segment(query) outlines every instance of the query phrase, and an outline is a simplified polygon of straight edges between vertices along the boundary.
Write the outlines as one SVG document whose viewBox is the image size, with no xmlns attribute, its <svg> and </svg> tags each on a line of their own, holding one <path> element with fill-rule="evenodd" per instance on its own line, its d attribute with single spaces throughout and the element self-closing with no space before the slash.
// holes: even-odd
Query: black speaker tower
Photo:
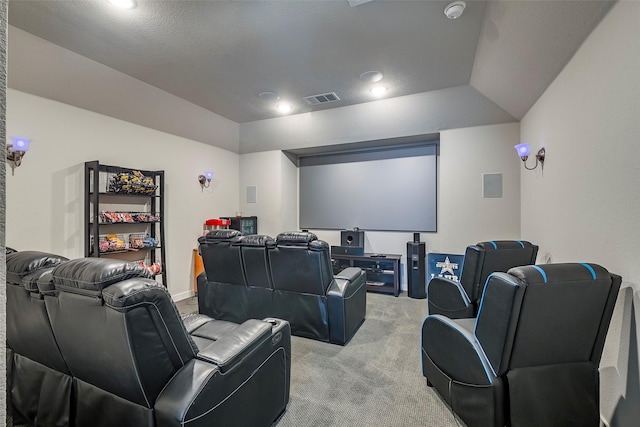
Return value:
<svg viewBox="0 0 640 427">
<path fill-rule="evenodd" d="M 426 298 L 426 244 L 418 242 L 407 242 L 407 276 L 408 294 L 409 298 L 422 299 Z"/>
</svg>

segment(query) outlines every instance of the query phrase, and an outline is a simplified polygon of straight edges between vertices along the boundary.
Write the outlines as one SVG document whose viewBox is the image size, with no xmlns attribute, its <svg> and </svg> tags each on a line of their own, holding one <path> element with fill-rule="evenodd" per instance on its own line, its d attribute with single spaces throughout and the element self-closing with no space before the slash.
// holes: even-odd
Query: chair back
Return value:
<svg viewBox="0 0 640 427">
<path fill-rule="evenodd" d="M 38 251 L 24 251 L 8 254 L 6 259 L 7 307 L 7 341 L 9 346 L 14 352 L 57 371 L 69 374 L 69 370 L 64 360 L 54 337 L 43 295 L 39 292 L 38 283 L 42 276 L 48 275 L 54 267 L 67 261 L 65 257 Z"/>
<path fill-rule="evenodd" d="M 268 252 L 273 288 L 273 317 L 285 319 L 291 323 L 292 333 L 300 336 L 329 341 L 329 316 L 327 302 L 327 291 L 333 280 L 333 274 L 329 252 L 329 246 L 326 242 L 318 240 L 315 234 L 307 232 L 287 232 L 277 235 L 275 246 L 268 246 Z"/>
<path fill-rule="evenodd" d="M 158 395 L 166 384 L 181 367 L 196 355 L 197 348 L 187 333 L 176 308 L 165 287 L 150 279 L 145 269 L 137 264 L 103 258 L 83 258 L 69 261 L 55 268 L 52 273 L 54 285 L 59 294 L 52 309 L 52 326 L 61 350 L 73 374 L 78 380 L 78 396 L 83 396 L 82 402 L 97 401 L 114 395 L 139 407 L 152 409 Z M 151 410 L 144 417 L 152 417 Z M 90 418 L 92 414 L 83 414 Z"/>
<path fill-rule="evenodd" d="M 471 302 L 477 303 L 482 294 L 487 279 L 490 274 L 496 272 L 506 272 L 512 267 L 534 264 L 537 256 L 538 246 L 532 244 L 526 241 L 497 240 L 495 241 L 480 242 L 475 245 L 467 247 L 461 274 L 460 281 Z"/>
<path fill-rule="evenodd" d="M 279 234 L 276 238 L 276 245 L 269 250 L 269 257 L 271 268 L 272 281 L 274 289 L 299 293 L 324 296 L 333 278 L 329 249 L 329 245 L 325 242 L 317 239 L 315 234 L 308 232 L 286 232 Z"/>
<path fill-rule="evenodd" d="M 530 426 L 553 425 L 597 426 L 599 417 L 599 378 L 598 367 L 621 281 L 620 277 L 595 264 L 568 263 L 518 267 L 510 269 L 508 273 L 494 273 L 489 278 L 482 297 L 474 331 L 495 375 L 507 377 L 510 425 Z"/>
<path fill-rule="evenodd" d="M 241 235 L 240 231 L 234 230 L 214 230 L 203 236 L 198 239 L 200 254 L 201 254 L 207 278 L 210 281 L 241 286 L 245 286 L 246 282 L 244 276 L 239 244 Z"/>
<path fill-rule="evenodd" d="M 598 366 L 602 353 L 604 342 L 621 282 L 620 276 L 610 274 L 606 269 L 596 264 L 555 264 L 525 267 L 517 267 L 510 270 L 509 274 L 526 283 L 527 287 L 522 304 L 510 359 L 511 369 L 527 366 L 533 366 L 563 363 L 590 362 Z"/>
<path fill-rule="evenodd" d="M 247 286 L 254 288 L 272 289 L 270 267 L 269 265 L 267 247 L 275 245 L 275 240 L 269 236 L 265 235 L 248 235 L 242 236 L 239 240 L 239 245 L 241 253 L 242 263 L 244 267 Z"/>
</svg>

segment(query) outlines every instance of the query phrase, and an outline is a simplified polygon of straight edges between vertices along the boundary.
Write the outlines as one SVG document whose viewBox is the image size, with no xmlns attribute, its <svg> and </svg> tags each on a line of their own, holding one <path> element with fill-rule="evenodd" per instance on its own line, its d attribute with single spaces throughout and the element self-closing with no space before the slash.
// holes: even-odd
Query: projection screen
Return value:
<svg viewBox="0 0 640 427">
<path fill-rule="evenodd" d="M 299 193 L 300 227 L 304 229 L 351 229 L 355 227 L 365 230 L 432 232 L 437 231 L 437 145 L 431 140 L 429 144 L 407 147 L 378 149 L 354 152 L 315 155 L 300 158 L 299 165 L 300 188 Z"/>
</svg>

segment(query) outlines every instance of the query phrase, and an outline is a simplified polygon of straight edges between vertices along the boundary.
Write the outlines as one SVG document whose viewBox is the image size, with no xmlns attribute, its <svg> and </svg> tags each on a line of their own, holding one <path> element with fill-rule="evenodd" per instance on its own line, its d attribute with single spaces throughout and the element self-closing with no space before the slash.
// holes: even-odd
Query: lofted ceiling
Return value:
<svg viewBox="0 0 640 427">
<path fill-rule="evenodd" d="M 516 119 L 520 119 L 537 100 L 612 5 L 612 1 L 539 1 L 535 0 L 503 1 L 468 0 L 464 14 L 457 20 L 448 20 L 442 11 L 450 1 L 420 0 L 357 0 L 253 1 L 137 0 L 137 7 L 130 10 L 117 10 L 105 0 L 47 1 L 9 0 L 9 24 L 19 29 L 132 77 L 237 123 L 244 123 L 281 116 L 273 101 L 265 101 L 257 95 L 270 90 L 293 105 L 293 114 L 366 103 L 374 100 L 369 90 L 373 84 L 359 80 L 360 73 L 372 70 L 381 71 L 385 76 L 379 83 L 390 89 L 384 97 L 389 98 L 470 85 Z M 36 82 L 30 82 L 28 73 L 10 73 L 9 86 L 37 94 Z M 312 106 L 307 104 L 302 97 L 335 91 L 340 101 Z M 64 102 L 64 93 L 57 96 Z"/>
</svg>

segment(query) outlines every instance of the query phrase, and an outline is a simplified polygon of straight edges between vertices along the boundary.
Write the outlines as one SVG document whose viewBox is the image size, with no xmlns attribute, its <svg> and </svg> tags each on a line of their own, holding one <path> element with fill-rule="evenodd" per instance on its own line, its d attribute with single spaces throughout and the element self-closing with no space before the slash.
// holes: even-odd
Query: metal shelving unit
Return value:
<svg viewBox="0 0 640 427">
<path fill-rule="evenodd" d="M 156 277 L 160 275 L 163 285 L 167 287 L 167 275 L 165 249 L 166 245 L 164 229 L 164 171 L 152 171 L 112 166 L 101 164 L 97 161 L 85 162 L 85 193 L 84 216 L 85 234 L 84 257 L 117 257 L 132 261 L 149 261 L 149 265 L 160 261 L 161 271 Z M 133 249 L 100 252 L 100 240 L 101 230 L 111 230 L 119 228 L 124 234 L 129 230 L 137 235 L 141 230 L 160 243 L 156 246 Z M 109 182 L 115 174 L 132 173 L 137 170 L 143 175 L 152 179 L 156 187 L 153 193 L 145 194 L 109 191 Z M 110 222 L 101 221 L 100 213 L 104 210 L 111 210 L 119 206 L 126 207 L 125 211 L 130 211 L 133 206 L 138 207 L 137 212 L 147 212 L 158 217 L 158 221 Z"/>
</svg>

